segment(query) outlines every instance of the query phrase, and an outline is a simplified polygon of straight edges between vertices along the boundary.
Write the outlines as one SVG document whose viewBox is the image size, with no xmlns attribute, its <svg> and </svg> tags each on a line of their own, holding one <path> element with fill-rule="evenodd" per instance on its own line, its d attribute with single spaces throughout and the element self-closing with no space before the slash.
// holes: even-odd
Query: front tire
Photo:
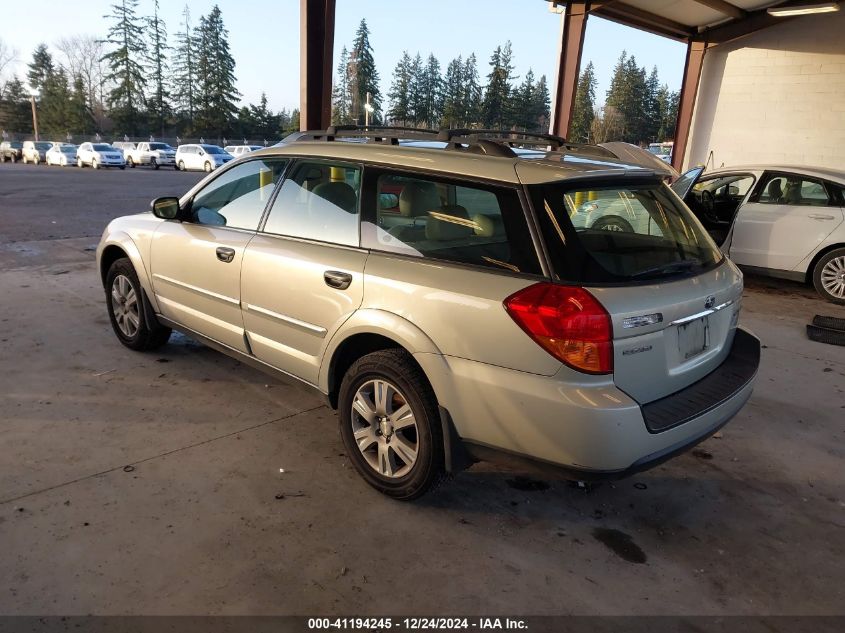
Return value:
<svg viewBox="0 0 845 633">
<path fill-rule="evenodd" d="M 210 162 L 206 161 L 204 165 L 204 170 L 206 173 L 210 173 L 212 170 L 212 168 Z"/>
<path fill-rule="evenodd" d="M 177 166 L 179 171 L 186 171 L 184 162 L 183 161 L 179 161 L 178 166 Z"/>
<path fill-rule="evenodd" d="M 128 157 L 126 161 L 127 165 L 131 168 L 135 168 L 135 164 L 133 159 L 130 155 L 130 157 Z"/>
<path fill-rule="evenodd" d="M 444 466 L 445 460 L 442 433 L 436 397 L 423 372 L 406 351 L 401 349 L 387 349 L 363 356 L 350 367 L 343 379 L 339 394 L 339 417 L 342 440 L 354 466 L 367 483 L 387 496 L 400 500 L 415 499 L 437 486 L 445 477 Z"/>
<path fill-rule="evenodd" d="M 813 271 L 813 283 L 818 293 L 825 299 L 830 302 L 841 305 L 845 305 L 845 248 L 838 248 L 823 256 L 816 264 Z"/>
<path fill-rule="evenodd" d="M 95 159 L 93 159 L 91 164 L 92 168 L 96 170 L 100 168 L 100 166 L 97 160 Z"/>
<path fill-rule="evenodd" d="M 159 168 L 159 164 L 157 162 L 156 158 L 151 158 L 151 167 L 156 170 L 160 169 Z"/>
<path fill-rule="evenodd" d="M 127 258 L 121 258 L 112 263 L 106 278 L 106 298 L 109 317 L 115 334 L 122 344 L 135 351 L 153 350 L 167 343 L 172 330 L 156 322 L 148 323 L 147 314 L 152 312 L 145 309 L 144 298 L 140 283 L 131 261 Z"/>
</svg>

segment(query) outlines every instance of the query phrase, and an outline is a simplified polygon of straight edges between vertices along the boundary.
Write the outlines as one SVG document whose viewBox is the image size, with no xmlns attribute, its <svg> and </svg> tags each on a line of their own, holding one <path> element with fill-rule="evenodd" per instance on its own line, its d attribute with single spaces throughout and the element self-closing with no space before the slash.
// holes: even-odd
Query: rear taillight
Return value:
<svg viewBox="0 0 845 633">
<path fill-rule="evenodd" d="M 574 369 L 591 374 L 608 374 L 613 372 L 612 324 L 608 313 L 595 297 L 582 288 L 544 283 L 539 283 L 521 290 L 504 300 L 505 309 L 520 327 L 542 347 L 552 355 Z"/>
</svg>

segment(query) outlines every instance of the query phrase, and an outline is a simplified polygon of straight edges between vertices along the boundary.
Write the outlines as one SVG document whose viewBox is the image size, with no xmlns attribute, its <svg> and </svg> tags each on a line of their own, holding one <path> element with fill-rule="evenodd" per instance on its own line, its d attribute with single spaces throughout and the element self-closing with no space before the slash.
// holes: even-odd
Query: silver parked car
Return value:
<svg viewBox="0 0 845 633">
<path fill-rule="evenodd" d="M 736 414 L 750 396 L 759 362 L 760 342 L 737 325 L 743 289 L 742 274 L 719 250 L 693 215 L 666 186 L 660 160 L 631 146 L 612 149 L 570 144 L 551 136 L 521 137 L 528 149 L 513 149 L 513 140 L 467 131 L 434 133 L 341 131 L 306 134 L 285 145 L 254 152 L 206 177 L 184 196 L 153 200 L 152 212 L 115 219 L 106 228 L 96 254 L 116 338 L 134 351 L 163 346 L 174 328 L 255 367 L 297 379 L 320 391 L 338 412 L 342 439 L 355 467 L 367 482 L 392 498 L 415 499 L 448 473 L 480 459 L 539 462 L 555 465 L 577 479 L 616 478 L 646 469 L 707 438 Z M 631 223 L 632 231 L 594 229 L 573 223 L 573 201 L 616 197 L 648 220 Z"/>
<path fill-rule="evenodd" d="M 693 168 L 671 185 L 696 215 L 723 251 L 737 264 L 751 272 L 813 284 L 820 295 L 832 303 L 845 304 L 845 171 L 818 167 L 761 165 L 718 169 L 705 173 L 702 167 Z"/>
</svg>

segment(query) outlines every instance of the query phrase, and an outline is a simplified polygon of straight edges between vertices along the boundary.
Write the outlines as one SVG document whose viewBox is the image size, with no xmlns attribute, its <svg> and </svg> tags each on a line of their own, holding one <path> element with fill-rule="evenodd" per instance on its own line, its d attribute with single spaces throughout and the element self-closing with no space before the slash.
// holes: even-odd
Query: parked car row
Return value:
<svg viewBox="0 0 845 633">
<path fill-rule="evenodd" d="M 6 161 L 65 166 L 91 167 L 97 169 L 104 167 L 133 168 L 137 166 L 148 166 L 155 169 L 165 166 L 183 171 L 196 170 L 211 172 L 235 158 L 263 148 L 257 145 L 228 146 L 224 149 L 212 144 L 183 144 L 175 148 L 164 142 L 125 142 L 103 143 L 87 142 L 77 146 L 66 142 L 50 141 L 7 141 L 0 144 L 0 162 Z"/>
</svg>

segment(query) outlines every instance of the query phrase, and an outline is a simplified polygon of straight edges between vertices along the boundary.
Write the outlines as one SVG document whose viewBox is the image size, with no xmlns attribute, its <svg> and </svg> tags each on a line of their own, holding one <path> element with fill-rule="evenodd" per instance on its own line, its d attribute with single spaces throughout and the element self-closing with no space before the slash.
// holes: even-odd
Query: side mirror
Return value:
<svg viewBox="0 0 845 633">
<path fill-rule="evenodd" d="M 154 215 L 160 219 L 169 220 L 176 219 L 180 210 L 179 203 L 179 199 L 175 197 L 161 197 L 151 201 L 151 209 Z"/>
<path fill-rule="evenodd" d="M 200 156 L 204 156 L 205 154 L 206 153 L 202 150 L 198 150 L 200 151 L 198 152 Z"/>
</svg>

